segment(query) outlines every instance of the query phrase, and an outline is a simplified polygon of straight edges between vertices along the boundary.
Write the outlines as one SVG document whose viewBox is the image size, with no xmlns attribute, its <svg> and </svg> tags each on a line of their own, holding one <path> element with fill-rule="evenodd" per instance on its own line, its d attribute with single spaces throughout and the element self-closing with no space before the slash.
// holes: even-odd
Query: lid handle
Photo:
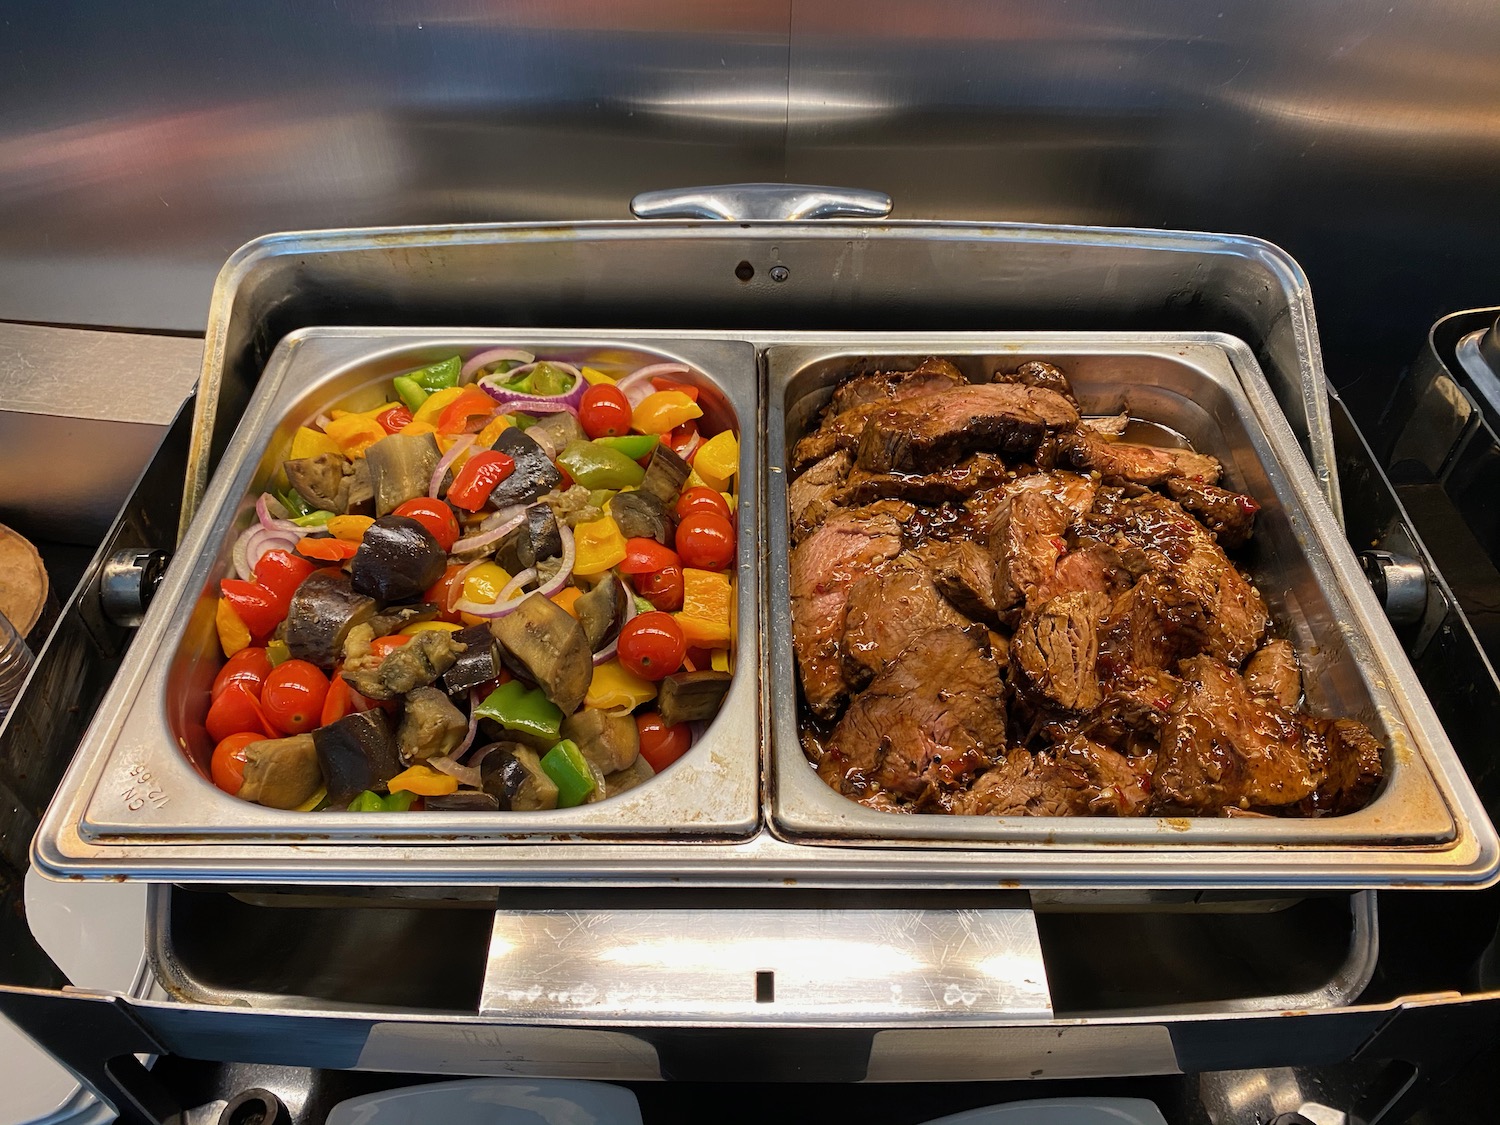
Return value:
<svg viewBox="0 0 1500 1125">
<path fill-rule="evenodd" d="M 872 190 L 775 183 L 744 183 L 651 191 L 638 194 L 631 200 L 631 211 L 639 219 L 686 218 L 733 220 L 778 220 L 787 221 L 847 217 L 882 218 L 891 213 L 893 202 L 888 194 Z"/>
</svg>

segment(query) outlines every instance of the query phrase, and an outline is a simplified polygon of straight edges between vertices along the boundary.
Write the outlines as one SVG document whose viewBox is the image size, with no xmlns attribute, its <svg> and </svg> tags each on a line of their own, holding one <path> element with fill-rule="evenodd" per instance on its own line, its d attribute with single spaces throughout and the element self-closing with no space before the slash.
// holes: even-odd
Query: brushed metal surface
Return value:
<svg viewBox="0 0 1500 1125">
<path fill-rule="evenodd" d="M 837 794 L 809 768 L 798 737 L 795 697 L 786 689 L 770 697 L 772 750 L 771 798 L 774 822 L 787 836 L 821 844 L 1006 846 L 1079 847 L 1134 845 L 1157 853 L 1175 847 L 1299 848 L 1366 846 L 1390 854 L 1423 845 L 1453 848 L 1464 835 L 1480 842 L 1492 869 L 1500 864 L 1494 830 L 1322 497 L 1293 445 L 1248 349 L 1232 337 L 1161 337 L 1123 333 L 1093 336 L 997 334 L 986 341 L 936 336 L 902 342 L 872 334 L 856 346 L 788 346 L 767 349 L 766 531 L 771 547 L 766 583 L 770 682 L 795 684 L 788 563 L 787 452 L 851 366 L 882 358 L 909 368 L 929 353 L 950 356 L 976 378 L 1033 359 L 1051 359 L 1068 373 L 1086 413 L 1120 413 L 1166 425 L 1224 463 L 1226 481 L 1261 501 L 1255 536 L 1241 559 L 1301 657 L 1308 704 L 1316 714 L 1356 716 L 1377 734 L 1385 748 L 1386 781 L 1373 803 L 1356 813 L 1327 818 L 1093 817 L 976 817 L 882 813 Z"/>
<path fill-rule="evenodd" d="M 619 1025 L 648 1021 L 896 1026 L 919 1021 L 958 1025 L 997 1018 L 1049 1020 L 1052 1012 L 1034 914 L 1023 905 L 1017 908 L 935 910 L 859 909 L 500 910 L 495 917 L 479 1014 L 538 1023 L 590 1021 Z"/>
<path fill-rule="evenodd" d="M 802 220 L 847 217 L 883 218 L 892 211 L 892 199 L 884 193 L 866 190 L 790 184 L 750 184 L 742 183 L 644 192 L 631 199 L 630 209 L 637 218 L 692 218 L 737 220 Z"/>
</svg>

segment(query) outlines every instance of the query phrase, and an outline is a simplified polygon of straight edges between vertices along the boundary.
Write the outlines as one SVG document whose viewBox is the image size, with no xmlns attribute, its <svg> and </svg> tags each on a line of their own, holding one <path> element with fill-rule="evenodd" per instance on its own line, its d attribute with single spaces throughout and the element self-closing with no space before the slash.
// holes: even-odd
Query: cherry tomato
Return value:
<svg viewBox="0 0 1500 1125">
<path fill-rule="evenodd" d="M 264 553 L 253 568 L 255 582 L 266 589 L 282 604 L 289 608 L 290 599 L 303 581 L 317 569 L 313 564 L 283 549 L 273 549 Z"/>
<path fill-rule="evenodd" d="M 271 667 L 264 648 L 252 646 L 241 650 L 229 658 L 216 676 L 213 683 L 211 695 L 215 699 L 232 683 L 241 683 L 258 699 L 262 685 Z"/>
<path fill-rule="evenodd" d="M 221 583 L 221 591 L 224 598 L 249 630 L 254 640 L 264 641 L 286 615 L 288 607 L 287 599 L 278 598 L 273 591 L 254 582 L 236 579 L 223 579 Z"/>
<path fill-rule="evenodd" d="M 701 442 L 695 421 L 690 420 L 673 428 L 664 438 L 665 442 L 681 457 L 690 463 Z"/>
<path fill-rule="evenodd" d="M 735 558 L 735 540 L 733 528 L 728 519 L 717 514 L 693 512 L 681 520 L 676 531 L 675 542 L 678 554 L 685 566 L 706 570 L 723 570 L 732 565 Z"/>
<path fill-rule="evenodd" d="M 336 670 L 330 681 L 323 705 L 320 711 L 318 725 L 325 726 L 344 718 L 355 710 L 353 703 L 353 691 Z"/>
<path fill-rule="evenodd" d="M 602 383 L 591 386 L 582 396 L 578 410 L 580 424 L 589 438 L 626 435 L 631 429 L 632 413 L 628 398 L 613 384 Z"/>
<path fill-rule="evenodd" d="M 376 416 L 376 420 L 389 435 L 398 432 L 414 420 L 410 410 L 402 404 L 383 411 Z"/>
<path fill-rule="evenodd" d="M 656 572 L 666 567 L 680 565 L 680 561 L 675 552 L 652 539 L 633 537 L 626 540 L 626 557 L 618 566 L 619 572 L 630 575 Z"/>
<path fill-rule="evenodd" d="M 651 382 L 655 391 L 675 391 L 683 393 L 695 402 L 699 402 L 700 389 L 695 386 L 678 382 L 659 376 L 652 376 Z"/>
<path fill-rule="evenodd" d="M 677 760 L 692 746 L 692 736 L 689 724 L 666 725 L 657 711 L 648 711 L 635 716 L 639 737 L 641 755 L 655 772 L 660 772 Z"/>
<path fill-rule="evenodd" d="M 452 607 L 456 601 L 463 596 L 462 583 L 455 589 L 453 585 L 455 578 L 466 568 L 461 564 L 449 564 L 442 575 L 423 595 L 423 600 L 438 607 L 440 619 L 453 623 L 460 623 L 459 612 Z"/>
<path fill-rule="evenodd" d="M 276 728 L 287 735 L 303 733 L 317 726 L 330 686 L 328 678 L 314 664 L 298 659 L 290 659 L 274 668 L 263 685 L 261 702 L 267 717 Z"/>
<path fill-rule="evenodd" d="M 680 566 L 672 565 L 651 573 L 637 575 L 634 579 L 635 588 L 640 595 L 648 600 L 659 611 L 674 611 L 682 609 L 685 590 L 683 573 Z"/>
<path fill-rule="evenodd" d="M 618 657 L 626 668 L 647 680 L 659 681 L 680 668 L 686 651 L 686 641 L 681 627 L 667 612 L 656 611 L 638 615 L 623 626 L 618 639 Z"/>
<path fill-rule="evenodd" d="M 718 515 L 728 521 L 731 516 L 731 511 L 722 494 L 711 488 L 699 485 L 684 489 L 679 498 L 676 507 L 676 514 L 679 520 L 691 514 L 700 512 Z"/>
<path fill-rule="evenodd" d="M 205 728 L 216 743 L 233 734 L 251 732 L 262 738 L 275 736 L 276 729 L 270 722 L 259 701 L 243 683 L 231 683 L 211 703 L 205 721 Z"/>
<path fill-rule="evenodd" d="M 249 744 L 266 739 L 262 733 L 244 732 L 230 735 L 219 741 L 213 752 L 210 767 L 211 778 L 216 786 L 232 795 L 237 794 L 243 784 L 246 761 L 244 750 Z"/>
<path fill-rule="evenodd" d="M 395 508 L 393 514 L 414 519 L 425 527 L 445 553 L 449 551 L 460 536 L 460 529 L 451 507 L 442 501 L 423 497 L 419 497 L 404 502 Z"/>
</svg>

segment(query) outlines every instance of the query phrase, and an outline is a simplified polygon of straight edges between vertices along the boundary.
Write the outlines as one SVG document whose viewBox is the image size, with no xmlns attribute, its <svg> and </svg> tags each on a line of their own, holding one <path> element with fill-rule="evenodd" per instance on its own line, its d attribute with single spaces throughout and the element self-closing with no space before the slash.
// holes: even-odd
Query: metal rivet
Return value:
<svg viewBox="0 0 1500 1125">
<path fill-rule="evenodd" d="M 769 271 L 769 276 L 773 281 L 778 283 L 786 281 L 789 277 L 789 269 L 784 266 L 778 265 L 773 267 Z"/>
</svg>

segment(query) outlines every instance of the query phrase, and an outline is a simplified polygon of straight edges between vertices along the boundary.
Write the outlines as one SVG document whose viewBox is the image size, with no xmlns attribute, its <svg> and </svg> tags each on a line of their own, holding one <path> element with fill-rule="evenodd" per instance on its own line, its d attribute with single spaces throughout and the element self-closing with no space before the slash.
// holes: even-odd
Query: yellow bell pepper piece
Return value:
<svg viewBox="0 0 1500 1125">
<path fill-rule="evenodd" d="M 226 658 L 249 646 L 251 637 L 247 627 L 226 599 L 220 598 L 215 611 L 215 623 L 221 647 Z"/>
<path fill-rule="evenodd" d="M 387 787 L 389 792 L 409 791 L 420 796 L 446 796 L 456 791 L 459 784 L 457 779 L 451 776 L 424 764 L 415 764 L 389 780 Z"/>
<path fill-rule="evenodd" d="M 342 452 L 350 457 L 361 456 L 368 447 L 387 435 L 383 427 L 372 418 L 361 415 L 349 414 L 329 421 L 325 427 L 326 434 L 337 442 Z"/>
<path fill-rule="evenodd" d="M 613 385 L 617 379 L 593 368 L 585 366 L 580 368 L 580 372 L 590 385 L 609 384 Z"/>
<path fill-rule="evenodd" d="M 574 528 L 575 550 L 574 572 L 586 576 L 600 575 L 625 559 L 627 549 L 626 540 L 612 516 L 605 515 L 601 519 L 579 524 Z"/>
<path fill-rule="evenodd" d="M 307 812 L 315 810 L 320 803 L 327 797 L 327 791 L 326 786 L 320 788 L 315 794 L 302 804 L 298 806 L 292 811 Z"/>
<path fill-rule="evenodd" d="M 727 573 L 683 567 L 684 598 L 682 610 L 674 615 L 690 647 L 725 648 L 731 637 L 732 590 Z"/>
<path fill-rule="evenodd" d="M 339 515 L 330 519 L 326 526 L 331 535 L 342 540 L 358 543 L 362 538 L 365 532 L 374 522 L 373 518 L 367 516 L 351 515 Z"/>
<path fill-rule="evenodd" d="M 726 649 L 714 649 L 711 653 L 711 666 L 714 671 L 725 672 L 732 672 L 733 668 L 730 652 Z"/>
<path fill-rule="evenodd" d="M 313 457 L 327 453 L 341 453 L 340 445 L 325 433 L 308 427 L 299 427 L 294 436 L 288 459 L 297 460 Z"/>
<path fill-rule="evenodd" d="M 700 446 L 693 459 L 692 468 L 705 483 L 716 491 L 726 492 L 737 471 L 740 454 L 739 441 L 733 432 L 726 431 L 709 439 Z"/>
<path fill-rule="evenodd" d="M 508 415 L 499 414 L 481 430 L 471 448 L 473 450 L 490 448 L 503 430 L 510 428 L 513 424 Z"/>
<path fill-rule="evenodd" d="M 425 631 L 454 632 L 459 631 L 463 626 L 450 622 L 433 620 L 412 623 L 399 630 L 400 635 L 412 636 Z"/>
<path fill-rule="evenodd" d="M 572 586 L 566 586 L 550 599 L 573 617 L 577 618 L 576 603 L 583 593 L 579 588 Z"/>
<path fill-rule="evenodd" d="M 420 422 L 414 420 L 399 431 L 404 435 L 417 436 L 423 434 L 436 432 L 436 427 L 432 423 L 424 421 Z"/>
<path fill-rule="evenodd" d="M 422 423 L 430 425 L 435 429 L 443 410 L 464 393 L 465 387 L 449 387 L 433 392 L 420 406 L 413 416 L 413 424 Z M 402 432 L 410 432 L 410 423 Z"/>
<path fill-rule="evenodd" d="M 464 577 L 464 599 L 484 604 L 493 604 L 513 577 L 505 569 L 493 562 L 483 562 Z"/>
<path fill-rule="evenodd" d="M 612 712 L 627 712 L 654 698 L 657 693 L 657 685 L 638 676 L 626 668 L 615 658 L 594 667 L 591 682 L 584 701 L 584 706 Z"/>
<path fill-rule="evenodd" d="M 688 421 L 702 416 L 702 410 L 694 400 L 681 391 L 659 391 L 645 397 L 632 413 L 632 427 L 643 433 L 661 435 Z"/>
</svg>

